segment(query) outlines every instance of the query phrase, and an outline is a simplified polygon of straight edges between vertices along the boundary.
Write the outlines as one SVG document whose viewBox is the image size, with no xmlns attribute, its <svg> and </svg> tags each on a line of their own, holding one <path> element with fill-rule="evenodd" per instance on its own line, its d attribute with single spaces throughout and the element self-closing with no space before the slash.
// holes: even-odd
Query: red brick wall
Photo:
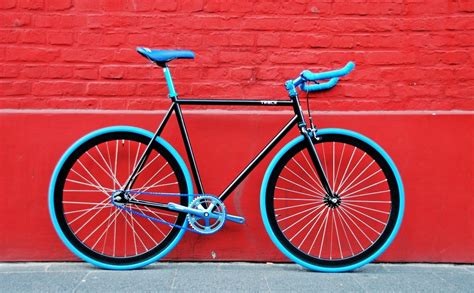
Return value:
<svg viewBox="0 0 474 293">
<path fill-rule="evenodd" d="M 195 61 L 174 61 L 171 65 L 179 94 L 188 97 L 285 97 L 284 80 L 296 77 L 301 70 L 308 68 L 315 71 L 339 66 L 350 60 L 356 61 L 357 70 L 334 90 L 320 95 L 315 107 L 325 110 L 423 110 L 474 110 L 474 2 L 466 0 L 411 1 L 407 0 L 359 1 L 348 3 L 344 1 L 206 1 L 70 0 L 1 0 L 0 5 L 0 108 L 163 109 L 168 105 L 161 71 L 155 69 L 133 50 L 138 44 L 157 48 L 183 48 L 193 50 L 197 56 Z"/>
</svg>

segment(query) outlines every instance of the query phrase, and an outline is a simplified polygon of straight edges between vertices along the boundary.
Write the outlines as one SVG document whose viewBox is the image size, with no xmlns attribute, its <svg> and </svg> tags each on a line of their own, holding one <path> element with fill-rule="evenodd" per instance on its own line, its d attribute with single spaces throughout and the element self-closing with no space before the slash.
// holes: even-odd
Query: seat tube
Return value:
<svg viewBox="0 0 474 293">
<path fill-rule="evenodd" d="M 168 89 L 170 98 L 174 98 L 177 97 L 177 94 L 175 90 L 171 75 L 170 71 L 168 67 L 169 66 L 164 66 L 163 69 L 164 74 Z"/>
</svg>

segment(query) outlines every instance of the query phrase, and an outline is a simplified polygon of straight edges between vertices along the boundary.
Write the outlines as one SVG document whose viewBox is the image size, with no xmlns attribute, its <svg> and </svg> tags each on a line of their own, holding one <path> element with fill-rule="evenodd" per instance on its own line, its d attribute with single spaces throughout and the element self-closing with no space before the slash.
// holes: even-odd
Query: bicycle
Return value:
<svg viewBox="0 0 474 293">
<path fill-rule="evenodd" d="M 244 224 L 245 218 L 227 213 L 224 202 L 235 188 L 288 133 L 295 126 L 301 134 L 283 147 L 273 158 L 264 175 L 260 195 L 261 215 L 267 232 L 278 249 L 290 259 L 308 269 L 327 272 L 349 271 L 371 262 L 389 246 L 400 228 L 404 207 L 404 192 L 401 178 L 393 161 L 381 147 L 367 137 L 352 131 L 341 129 L 317 129 L 314 125 L 308 108 L 310 125 L 307 124 L 298 97 L 297 88 L 306 93 L 330 89 L 338 83 L 339 79 L 353 70 L 355 64 L 351 62 L 341 69 L 318 73 L 305 70 L 295 79 L 284 83 L 290 99 L 279 100 L 180 99 L 175 91 L 168 63 L 175 59 L 194 59 L 194 52 L 182 50 L 153 50 L 138 46 L 138 53 L 162 68 L 172 104 L 155 133 L 131 126 L 116 126 L 100 129 L 86 135 L 73 144 L 59 160 L 51 179 L 49 193 L 49 209 L 53 224 L 60 238 L 71 251 L 83 260 L 105 269 L 133 269 L 145 266 L 163 257 L 175 247 L 186 231 L 208 235 L 218 232 L 227 221 Z M 181 110 L 181 105 L 219 105 L 293 107 L 294 115 L 288 122 L 228 186 L 219 196 L 205 194 Z M 160 136 L 173 112 L 177 119 L 192 175 L 178 152 Z M 193 181 L 198 192 L 193 192 Z"/>
</svg>

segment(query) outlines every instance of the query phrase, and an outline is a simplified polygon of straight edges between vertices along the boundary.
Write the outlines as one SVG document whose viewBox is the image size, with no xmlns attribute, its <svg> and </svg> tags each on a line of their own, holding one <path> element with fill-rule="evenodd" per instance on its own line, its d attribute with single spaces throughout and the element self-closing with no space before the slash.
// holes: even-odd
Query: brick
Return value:
<svg viewBox="0 0 474 293">
<path fill-rule="evenodd" d="M 18 77 L 22 68 L 19 66 L 15 64 L 0 64 L 0 78 L 14 78 Z"/>
<path fill-rule="evenodd" d="M 436 0 L 432 0 L 428 3 L 406 3 L 404 9 L 404 13 L 407 15 L 418 15 L 416 16 L 425 15 L 451 14 L 458 11 L 458 5 L 453 1 Z"/>
<path fill-rule="evenodd" d="M 19 7 L 30 10 L 39 10 L 44 9 L 45 5 L 45 0 L 19 0 L 18 3 Z"/>
<path fill-rule="evenodd" d="M 74 69 L 74 77 L 79 78 L 77 79 L 93 80 L 97 80 L 99 76 L 99 73 L 98 66 L 76 66 Z"/>
<path fill-rule="evenodd" d="M 79 62 L 96 63 L 109 62 L 113 60 L 115 51 L 114 49 L 106 49 L 102 48 L 88 49 L 73 48 L 73 49 L 67 48 L 69 49 L 61 49 L 61 57 L 64 61 L 69 62 Z"/>
<path fill-rule="evenodd" d="M 74 70 L 73 66 L 63 65 L 50 65 L 47 70 L 47 78 L 56 79 L 68 79 L 73 77 L 73 74 Z"/>
<path fill-rule="evenodd" d="M 202 46 L 203 42 L 203 35 L 195 33 L 191 34 L 182 34 L 178 35 L 175 39 L 175 43 L 177 47 L 184 48 L 189 48 L 187 49 L 194 48 L 198 48 Z"/>
<path fill-rule="evenodd" d="M 88 28 L 92 29 L 105 28 L 109 28 L 126 27 L 133 28 L 138 26 L 141 20 L 141 17 L 130 15 L 119 15 L 121 16 L 103 14 L 101 15 L 97 15 L 93 14 L 86 17 L 86 24 Z M 149 27 L 152 28 L 153 26 Z"/>
<path fill-rule="evenodd" d="M 155 3 L 154 2 L 156 1 L 142 1 L 128 0 L 126 1 L 125 2 L 126 10 L 132 11 L 135 12 L 148 12 L 153 11 Z"/>
<path fill-rule="evenodd" d="M 75 1 L 74 4 L 74 9 L 76 9 L 79 11 L 84 11 L 93 12 L 100 11 L 101 9 L 101 2 L 99 1 Z M 135 1 L 138 2 L 150 2 L 148 1 Z"/>
<path fill-rule="evenodd" d="M 280 46 L 284 48 L 302 48 L 307 47 L 307 43 L 305 35 L 290 33 L 285 33 L 281 35 L 281 39 Z"/>
<path fill-rule="evenodd" d="M 131 80 L 146 80 L 156 78 L 155 75 L 160 73 L 159 72 L 151 70 L 151 65 L 142 65 L 140 66 L 124 66 L 124 79 Z"/>
<path fill-rule="evenodd" d="M 436 31 L 443 31 L 446 27 L 446 23 L 445 19 L 433 18 L 419 18 L 413 19 L 407 18 L 402 20 L 399 26 L 402 31 L 411 31 L 424 32 L 431 31 L 429 32 Z"/>
<path fill-rule="evenodd" d="M 89 83 L 87 87 L 87 94 L 90 96 L 130 96 L 135 93 L 136 85 L 128 83 L 120 82 L 96 82 L 92 83 Z"/>
<path fill-rule="evenodd" d="M 26 30 L 21 33 L 21 42 L 27 44 L 45 44 L 46 42 L 46 35 L 43 31 L 35 29 L 36 30 Z"/>
<path fill-rule="evenodd" d="M 241 24 L 243 29 L 247 30 L 266 31 L 273 31 L 277 28 L 282 31 L 291 31 L 294 21 L 290 18 L 285 18 L 283 17 L 279 18 L 271 17 L 273 18 L 263 17 L 256 18 L 245 18 Z"/>
<path fill-rule="evenodd" d="M 276 8 L 279 8 L 279 2 L 269 1 L 255 1 L 253 9 L 256 13 L 261 14 L 273 14 Z"/>
<path fill-rule="evenodd" d="M 101 40 L 100 45 L 108 47 L 117 47 L 125 43 L 126 38 L 126 34 L 120 33 L 105 33 L 107 34 L 103 34 Z"/>
<path fill-rule="evenodd" d="M 155 9 L 160 10 L 158 11 L 169 12 L 176 11 L 177 7 L 177 1 L 175 0 L 170 0 L 168 1 L 161 1 L 155 4 Z"/>
<path fill-rule="evenodd" d="M 31 93 L 31 82 L 29 81 L 14 81 L 16 82 L 8 81 L 0 81 L 0 91 L 2 94 L 2 96 L 14 96 L 27 95 Z"/>
<path fill-rule="evenodd" d="M 446 30 L 458 30 L 462 31 L 469 30 L 473 30 L 474 28 L 474 16 L 472 15 L 455 15 L 457 16 L 452 16 L 448 17 L 438 18 L 438 20 L 444 22 Z"/>
<path fill-rule="evenodd" d="M 114 52 L 113 56 L 113 60 L 119 62 L 133 63 L 137 62 L 143 59 L 140 59 L 140 55 L 134 50 L 136 49 L 121 49 L 119 50 Z"/>
<path fill-rule="evenodd" d="M 253 75 L 254 70 L 250 67 L 237 67 L 239 68 L 235 68 L 231 69 L 230 74 L 231 78 L 234 80 L 240 81 L 241 80 L 249 82 L 254 81 L 255 81 L 254 74 Z"/>
<path fill-rule="evenodd" d="M 458 9 L 459 11 L 464 12 L 474 12 L 474 3 L 472 1 L 468 0 L 460 0 L 462 1 L 458 1 L 459 8 Z"/>
<path fill-rule="evenodd" d="M 399 97 L 405 99 L 409 98 L 409 99 L 417 97 L 426 98 L 435 98 L 440 97 L 444 90 L 445 86 L 437 85 L 416 84 L 412 82 L 408 83 L 399 83 L 391 84 L 390 87 L 392 92 Z"/>
<path fill-rule="evenodd" d="M 230 34 L 226 33 L 217 32 L 217 33 L 204 34 L 201 41 L 209 46 L 228 46 L 230 42 L 229 39 L 229 35 Z"/>
<path fill-rule="evenodd" d="M 474 38 L 472 37 L 472 33 L 466 33 L 462 32 L 464 33 L 457 33 L 452 35 L 452 38 L 453 46 L 464 47 L 468 47 L 472 48 L 474 45 Z"/>
<path fill-rule="evenodd" d="M 163 109 L 169 107 L 169 101 L 167 98 L 163 98 L 159 100 L 153 99 L 155 100 L 137 98 L 137 99 L 127 101 L 127 109 L 140 110 L 148 110 Z"/>
<path fill-rule="evenodd" d="M 70 32 L 64 32 L 58 31 L 56 32 L 48 32 L 47 36 L 48 38 L 48 43 L 52 45 L 69 45 L 73 44 L 74 40 L 74 33 L 69 31 Z"/>
<path fill-rule="evenodd" d="M 471 84 L 459 84 L 455 85 L 449 85 L 445 90 L 445 95 L 446 97 L 455 98 L 470 98 L 474 97 L 474 86 Z"/>
<path fill-rule="evenodd" d="M 410 52 L 390 51 L 382 51 L 378 52 L 370 52 L 365 54 L 367 62 L 374 65 L 385 65 L 406 64 L 411 64 L 415 63 L 415 54 Z"/>
<path fill-rule="evenodd" d="M 343 90 L 346 97 L 355 98 L 366 98 L 370 92 L 370 98 L 374 98 L 389 97 L 391 96 L 390 86 L 385 84 L 380 85 L 374 84 L 369 84 L 351 85 L 346 83 L 342 86 L 339 86 L 338 89 Z M 336 93 L 331 93 L 331 95 L 336 95 Z"/>
<path fill-rule="evenodd" d="M 11 9 L 15 7 L 16 5 L 16 0 L 4 0 L 0 2 L 0 9 Z"/>
<path fill-rule="evenodd" d="M 31 15 L 27 13 L 10 13 L 6 14 L 4 13 L 0 13 L 0 26 L 1 28 L 12 27 L 16 28 L 23 27 L 30 25 L 31 21 Z"/>
<path fill-rule="evenodd" d="M 292 1 L 290 2 L 283 2 L 282 1 L 280 10 L 282 14 L 292 14 L 299 15 L 304 14 L 307 9 L 307 3 L 305 3 L 306 1 L 298 3 L 299 2 Z"/>
<path fill-rule="evenodd" d="M 72 6 L 72 0 L 44 0 L 46 1 L 46 5 L 45 5 L 47 10 L 56 11 L 61 11 L 70 9 Z"/>
<path fill-rule="evenodd" d="M 199 12 L 204 10 L 204 0 L 182 0 L 178 2 L 178 11 L 185 12 Z"/>
<path fill-rule="evenodd" d="M 97 32 L 79 32 L 77 35 L 77 43 L 83 45 L 97 44 L 100 42 L 102 34 L 101 34 Z"/>
<path fill-rule="evenodd" d="M 123 66 L 115 66 L 111 65 L 113 66 L 104 66 L 100 68 L 100 76 L 105 79 L 122 79 L 124 74 L 124 70 Z"/>
<path fill-rule="evenodd" d="M 168 92 L 165 83 L 161 82 L 160 83 L 156 82 L 158 83 L 141 83 L 137 86 L 136 95 L 139 96 L 154 96 L 159 95 L 163 96 L 168 94 Z M 177 83 L 176 85 L 176 89 L 179 94 L 179 88 Z"/>
<path fill-rule="evenodd" d="M 261 47 L 278 47 L 280 43 L 280 36 L 279 34 L 275 32 L 271 33 L 263 32 L 265 33 L 261 33 L 257 34 L 256 39 L 256 46 Z"/>
<path fill-rule="evenodd" d="M 233 32 L 228 34 L 229 40 L 229 45 L 234 46 L 242 47 L 249 46 L 254 46 L 255 42 L 255 34 L 253 33 L 252 33 Z"/>
<path fill-rule="evenodd" d="M 124 11 L 127 6 L 126 1 L 122 0 L 99 0 L 101 9 L 104 11 Z"/>
<path fill-rule="evenodd" d="M 249 64 L 259 64 L 263 62 L 266 58 L 266 54 L 262 52 L 260 53 L 255 52 L 229 51 L 221 51 L 219 57 L 219 62 L 225 63 L 242 64 L 248 65 Z"/>
<path fill-rule="evenodd" d="M 32 94 L 36 96 L 76 96 L 85 94 L 85 84 L 81 82 L 52 81 L 41 81 L 33 83 L 32 88 Z"/>
<path fill-rule="evenodd" d="M 87 18 L 85 15 L 81 14 L 77 15 L 72 14 L 69 14 L 65 15 L 60 15 L 58 18 L 58 23 L 54 26 L 63 29 L 81 28 L 85 27 L 87 22 Z"/>
<path fill-rule="evenodd" d="M 37 28 L 49 28 L 57 26 L 59 23 L 60 16 L 56 15 L 50 15 L 38 14 L 33 16 L 33 26 Z"/>
<path fill-rule="evenodd" d="M 133 46 L 150 46 L 152 43 L 152 38 L 150 33 L 132 33 L 127 35 L 126 41 L 127 43 Z"/>
<path fill-rule="evenodd" d="M 384 3 L 374 2 L 370 3 L 364 2 L 337 2 L 333 3 L 332 10 L 341 13 L 339 14 L 354 15 L 390 15 L 394 15 L 401 14 L 403 6 L 402 3 Z"/>
<path fill-rule="evenodd" d="M 278 71 L 279 67 L 265 67 L 261 66 L 261 67 L 256 68 L 256 72 L 255 74 L 256 80 L 267 81 L 272 81 L 279 78 L 281 77 L 277 74 L 279 73 Z"/>
<path fill-rule="evenodd" d="M 17 61 L 40 62 L 50 62 L 56 60 L 59 56 L 59 51 L 54 49 L 48 49 L 32 47 L 31 48 L 23 47 L 7 47 L 5 52 L 5 56 L 6 60 L 13 61 Z"/>
<path fill-rule="evenodd" d="M 339 35 L 340 36 L 336 36 L 333 38 L 331 47 L 336 48 L 350 49 L 355 47 L 357 43 L 356 42 L 356 37 L 351 36 Z"/>
<path fill-rule="evenodd" d="M 316 34 L 312 34 L 304 37 L 307 44 L 310 48 L 326 48 L 330 46 L 332 41 L 332 37 L 325 35 Z"/>
<path fill-rule="evenodd" d="M 122 109 L 126 109 L 127 107 L 128 101 L 120 98 L 115 98 L 117 99 L 112 98 L 108 98 L 106 99 L 100 99 L 98 108 L 99 107 L 101 109 L 111 110 Z"/>
<path fill-rule="evenodd" d="M 18 41 L 20 34 L 21 33 L 17 30 L 11 29 L 13 30 L 7 29 L 5 30 L 0 30 L 0 43 L 8 44 L 9 43 L 15 43 Z"/>
<path fill-rule="evenodd" d="M 234 13 L 247 13 L 253 10 L 254 1 L 246 1 L 234 0 L 232 1 L 225 1 L 221 2 L 222 4 L 222 8 L 221 10 L 227 11 L 231 11 Z"/>
<path fill-rule="evenodd" d="M 44 65 L 30 64 L 26 64 L 22 70 L 22 77 L 29 79 L 36 79 L 45 78 L 47 74 L 47 73 L 44 69 Z"/>
<path fill-rule="evenodd" d="M 468 52 L 466 51 L 453 51 L 451 52 L 444 52 L 441 57 L 442 62 L 446 64 L 452 65 L 457 64 L 468 64 L 472 61 Z"/>
<path fill-rule="evenodd" d="M 209 67 L 203 68 L 201 76 L 200 81 L 205 81 L 222 80 L 226 80 L 230 78 L 230 70 L 228 66 L 224 66 L 222 65 L 218 67 Z"/>
<path fill-rule="evenodd" d="M 97 99 L 90 98 L 74 97 L 69 98 L 62 98 L 50 99 L 43 103 L 43 107 L 51 108 L 56 109 L 69 109 L 73 108 L 88 109 L 96 109 L 99 103 Z M 28 103 L 27 105 L 31 107 L 33 105 Z"/>
</svg>

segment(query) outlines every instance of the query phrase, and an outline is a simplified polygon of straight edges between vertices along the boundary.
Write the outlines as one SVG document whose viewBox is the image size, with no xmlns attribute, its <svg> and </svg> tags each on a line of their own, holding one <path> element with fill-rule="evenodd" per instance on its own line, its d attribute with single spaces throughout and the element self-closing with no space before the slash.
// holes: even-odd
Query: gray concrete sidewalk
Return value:
<svg viewBox="0 0 474 293">
<path fill-rule="evenodd" d="M 333 274 L 309 272 L 294 264 L 211 263 L 164 263 L 154 264 L 140 270 L 128 271 L 109 271 L 98 269 L 86 263 L 0 263 L 0 292 L 86 292 L 95 291 L 105 292 L 179 291 L 183 292 L 276 291 L 387 291 L 474 292 L 474 266 L 470 265 L 401 264 L 371 264 L 353 272 Z"/>
</svg>

